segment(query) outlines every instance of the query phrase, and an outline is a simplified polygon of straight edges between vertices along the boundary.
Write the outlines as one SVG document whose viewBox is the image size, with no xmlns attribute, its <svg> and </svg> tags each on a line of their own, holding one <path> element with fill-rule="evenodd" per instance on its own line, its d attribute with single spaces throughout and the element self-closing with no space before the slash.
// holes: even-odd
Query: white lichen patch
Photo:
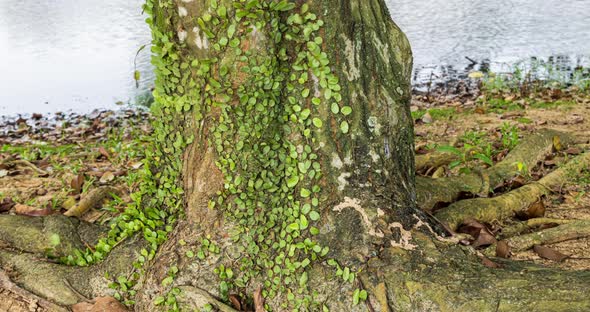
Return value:
<svg viewBox="0 0 590 312">
<path fill-rule="evenodd" d="M 188 16 L 188 10 L 184 7 L 180 6 L 179 5 L 178 10 L 179 17 L 184 17 Z"/>
<path fill-rule="evenodd" d="M 373 42 L 374 43 L 376 48 L 375 50 L 378 51 L 381 58 L 385 65 L 389 65 L 390 63 L 389 54 L 390 56 L 389 46 L 388 44 L 384 44 L 377 35 L 377 32 L 372 32 Z"/>
<path fill-rule="evenodd" d="M 194 27 L 193 30 L 194 35 L 195 33 L 195 38 L 194 42 L 197 48 L 200 49 L 208 49 L 209 47 L 209 42 L 205 34 L 201 32 L 200 28 L 198 27 Z"/>
<path fill-rule="evenodd" d="M 374 116 L 370 116 L 367 120 L 367 124 L 369 127 L 369 131 L 370 131 L 376 135 L 381 135 L 381 130 L 382 126 L 381 125 L 378 121 L 378 118 Z"/>
<path fill-rule="evenodd" d="M 311 77 L 312 82 L 313 80 L 314 96 L 319 98 L 321 96 L 321 92 L 319 78 L 315 75 L 312 72 Z"/>
<path fill-rule="evenodd" d="M 343 191 L 346 187 L 348 184 L 347 177 L 348 179 L 351 175 L 351 173 L 345 172 L 344 172 L 340 174 L 341 175 L 337 178 L 338 184 L 338 189 L 339 191 Z"/>
<path fill-rule="evenodd" d="M 341 213 L 345 208 L 352 208 L 360 214 L 363 221 L 368 229 L 368 235 L 375 236 L 383 239 L 384 235 L 381 231 L 375 231 L 372 223 L 367 213 L 364 208 L 360 205 L 361 201 L 358 199 L 352 199 L 348 197 L 344 197 L 344 201 L 333 208 L 333 211 Z"/>
<path fill-rule="evenodd" d="M 184 3 L 190 3 L 194 1 L 195 0 L 180 0 Z"/>
<path fill-rule="evenodd" d="M 358 64 L 360 64 L 360 54 L 355 52 L 360 49 L 355 48 L 354 44 L 346 35 L 342 34 L 341 37 L 345 45 L 345 49 L 344 52 L 346 56 L 347 62 L 345 65 L 344 72 L 347 76 L 348 80 L 351 81 L 361 78 L 360 72 L 360 68 L 359 70 Z"/>
<path fill-rule="evenodd" d="M 369 152 L 369 154 L 373 162 L 376 163 L 380 160 L 380 156 L 375 150 L 371 148 Z"/>
<path fill-rule="evenodd" d="M 252 25 L 251 28 L 250 37 L 251 35 L 251 42 L 253 47 L 259 46 L 263 46 L 260 43 L 264 42 L 266 38 L 264 34 L 258 30 L 258 28 L 254 25 Z"/>
<path fill-rule="evenodd" d="M 182 30 L 179 30 L 177 34 L 178 36 L 179 41 L 182 43 L 187 39 L 188 33 L 184 30 L 180 29 Z"/>
<path fill-rule="evenodd" d="M 300 144 L 296 146 L 296 150 L 298 154 L 302 154 L 304 151 L 304 146 Z"/>
<path fill-rule="evenodd" d="M 352 157 L 350 155 L 344 158 L 344 164 L 347 165 L 352 165 L 353 163 Z"/>
<path fill-rule="evenodd" d="M 413 250 L 417 248 L 417 246 L 413 244 L 410 243 L 411 239 L 412 239 L 412 235 L 411 231 L 405 230 L 402 224 L 397 222 L 396 222 L 389 224 L 389 229 L 398 229 L 400 233 L 400 240 L 399 242 L 391 241 L 391 246 L 401 248 L 405 250 Z"/>
<path fill-rule="evenodd" d="M 332 155 L 331 166 L 337 169 L 341 169 L 343 166 L 344 165 L 341 159 L 337 153 L 333 153 Z"/>
</svg>

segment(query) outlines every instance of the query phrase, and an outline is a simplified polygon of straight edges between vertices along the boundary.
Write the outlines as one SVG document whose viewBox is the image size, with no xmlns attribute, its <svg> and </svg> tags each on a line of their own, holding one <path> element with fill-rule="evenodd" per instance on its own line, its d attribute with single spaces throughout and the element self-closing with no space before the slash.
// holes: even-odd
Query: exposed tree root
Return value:
<svg viewBox="0 0 590 312">
<path fill-rule="evenodd" d="M 552 172 L 538 181 L 526 185 L 505 194 L 492 198 L 480 198 L 464 200 L 454 203 L 447 207 L 436 212 L 435 216 L 453 230 L 470 217 L 482 222 L 490 222 L 498 220 L 502 220 L 513 216 L 517 213 L 524 211 L 537 201 L 544 195 L 551 193 L 554 189 L 559 187 L 569 180 L 568 175 L 575 175 L 585 168 L 590 164 L 590 152 L 577 157 L 564 166 Z"/>
<path fill-rule="evenodd" d="M 78 204 L 74 206 L 64 213 L 65 216 L 76 217 L 80 217 L 89 210 L 94 207 L 100 204 L 102 200 L 112 193 L 116 193 L 118 191 L 111 187 L 105 187 L 107 186 L 94 189 L 84 196 Z"/>
<path fill-rule="evenodd" d="M 446 204 L 455 202 L 463 194 L 478 194 L 485 197 L 489 194 L 490 190 L 499 186 L 521 174 L 518 169 L 517 163 L 521 163 L 525 168 L 533 168 L 549 154 L 554 147 L 554 142 L 559 142 L 559 145 L 567 145 L 573 140 L 569 135 L 553 130 L 545 129 L 528 137 L 511 152 L 507 155 L 505 159 L 494 166 L 480 172 L 458 176 L 436 179 L 421 177 L 416 177 L 417 197 L 418 206 L 424 210 L 430 211 L 439 204 L 444 203 Z"/>
<path fill-rule="evenodd" d="M 72 218 L 61 216 L 52 216 L 36 218 L 20 216 L 1 215 L 0 220 L 0 238 L 3 248 L 0 249 L 0 268 L 6 272 L 12 281 L 21 287 L 37 295 L 60 305 L 71 305 L 83 300 L 81 296 L 89 298 L 111 293 L 108 285 L 111 281 L 104 276 L 105 272 L 115 277 L 128 274 L 132 269 L 132 263 L 136 257 L 135 253 L 146 243 L 137 240 L 130 240 L 122 243 L 120 247 L 114 249 L 108 257 L 102 263 L 89 267 L 70 267 L 47 260 L 46 255 L 57 256 L 69 254 L 75 248 L 85 248 L 84 241 L 93 244 L 98 238 L 103 229 Z M 59 241 L 54 237 L 59 236 Z"/>
<path fill-rule="evenodd" d="M 420 172 L 421 171 L 427 170 L 431 168 L 435 168 L 443 166 L 449 164 L 454 161 L 459 159 L 458 155 L 450 153 L 444 152 L 440 152 L 437 151 L 426 154 L 420 155 L 415 155 L 415 160 L 416 170 Z"/>
<path fill-rule="evenodd" d="M 214 306 L 218 311 L 225 312 L 240 312 L 236 310 L 220 301 L 204 290 L 196 287 L 190 286 L 180 286 L 181 293 L 176 299 L 180 301 L 181 305 L 186 305 L 186 308 L 190 309 L 196 307 L 201 307 L 207 304 Z"/>
<path fill-rule="evenodd" d="M 368 264 L 368 269 L 359 276 L 370 295 L 371 302 L 376 311 L 556 311 L 590 311 L 590 299 L 587 295 L 590 291 L 590 272 L 565 271 L 507 260 L 497 260 L 500 268 L 485 267 L 469 249 L 458 245 L 452 246 L 429 242 L 422 234 L 414 232 L 413 243 L 419 245 L 418 251 L 409 251 L 398 248 L 389 248 L 383 251 L 379 259 L 371 259 Z"/>
<path fill-rule="evenodd" d="M 23 312 L 36 311 L 41 312 L 45 311 L 56 312 L 67 312 L 68 310 L 34 294 L 20 287 L 11 281 L 7 273 L 0 270 L 0 311 L 19 312 Z"/>
<path fill-rule="evenodd" d="M 517 252 L 527 250 L 531 248 L 535 245 L 540 245 L 556 243 L 569 240 L 586 237 L 590 236 L 590 221 L 586 220 L 577 220 L 566 224 L 536 232 L 506 239 L 505 241 L 508 245 L 511 251 Z M 487 248 L 491 250 L 495 250 L 495 245 Z"/>
<path fill-rule="evenodd" d="M 562 225 L 560 224 L 565 224 L 575 221 L 573 220 L 560 219 L 546 218 L 533 218 L 523 222 L 519 222 L 514 225 L 509 226 L 502 229 L 500 236 L 503 238 L 509 238 L 515 236 L 520 235 L 537 227 L 542 225 L 553 224 Z"/>
</svg>

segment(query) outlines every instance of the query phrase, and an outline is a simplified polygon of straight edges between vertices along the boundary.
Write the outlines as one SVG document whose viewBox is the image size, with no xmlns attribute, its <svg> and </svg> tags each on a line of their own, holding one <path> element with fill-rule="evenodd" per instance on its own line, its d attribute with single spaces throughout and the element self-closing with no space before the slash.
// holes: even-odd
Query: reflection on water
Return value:
<svg viewBox="0 0 590 312">
<path fill-rule="evenodd" d="M 135 87 L 133 77 L 135 53 L 141 45 L 151 42 L 149 30 L 141 13 L 142 0 L 52 0 L 0 0 L 0 90 L 0 115 L 22 113 L 55 111 L 72 109 L 78 111 L 89 111 L 95 108 L 114 108 L 117 101 L 127 102 L 148 89 L 152 79 L 148 48 L 140 55 L 136 63 L 143 76 L 139 91 Z"/>
<path fill-rule="evenodd" d="M 415 71 L 414 82 L 422 82 L 431 78 L 448 78 L 462 75 L 471 64 L 475 70 L 484 62 L 493 71 L 511 71 L 513 64 L 536 57 L 547 62 L 557 62 L 567 67 L 586 66 L 590 65 L 588 57 L 590 53 L 590 0 L 455 0 L 386 0 L 392 17 L 407 35 L 410 40 L 414 54 Z M 550 60 L 553 55 L 559 56 Z"/>
<path fill-rule="evenodd" d="M 138 97 L 144 98 L 153 78 L 147 48 L 141 53 L 137 64 L 142 73 L 141 89 L 136 89 L 133 79 L 133 59 L 138 48 L 150 41 L 149 31 L 141 14 L 141 0 L 0 0 L 0 95 L 0 115 L 65 110 L 71 109 L 82 112 L 101 107 L 114 108 L 117 101 L 129 102 Z M 468 69 L 489 68 L 494 71 L 509 71 L 515 62 L 535 57 L 548 62 L 557 62 L 571 68 L 581 65 L 589 66 L 590 44 L 590 0 L 386 0 L 394 19 L 408 35 L 414 51 L 416 72 L 414 77 L 416 82 L 459 77 Z M 550 55 L 560 56 L 549 60 Z"/>
</svg>

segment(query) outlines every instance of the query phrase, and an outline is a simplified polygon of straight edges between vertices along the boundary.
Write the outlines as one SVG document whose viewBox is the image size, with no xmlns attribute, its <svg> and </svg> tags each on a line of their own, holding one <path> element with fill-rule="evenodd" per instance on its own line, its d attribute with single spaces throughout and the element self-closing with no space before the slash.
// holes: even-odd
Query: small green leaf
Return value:
<svg viewBox="0 0 590 312">
<path fill-rule="evenodd" d="M 316 211 L 311 211 L 309 215 L 309 216 L 312 221 L 316 221 L 320 219 L 320 214 Z"/>
<path fill-rule="evenodd" d="M 323 124 L 322 120 L 318 118 L 313 118 L 313 120 L 312 121 L 314 125 L 318 128 L 322 128 Z"/>
<path fill-rule="evenodd" d="M 307 285 L 308 277 L 307 272 L 303 272 L 300 278 L 299 283 L 300 287 L 305 287 Z"/>
<path fill-rule="evenodd" d="M 342 133 L 347 134 L 349 131 L 349 125 L 347 121 L 342 121 L 340 125 L 340 129 Z"/>
<path fill-rule="evenodd" d="M 352 108 L 349 106 L 344 106 L 343 108 L 342 106 L 341 113 L 346 116 L 351 114 L 352 112 Z"/>
<path fill-rule="evenodd" d="M 307 88 L 305 89 L 301 92 L 301 94 L 303 98 L 307 98 L 308 97 L 310 93 L 310 89 Z"/>
<path fill-rule="evenodd" d="M 333 114 L 338 114 L 340 111 L 339 105 L 335 102 L 331 104 L 331 110 Z"/>
<path fill-rule="evenodd" d="M 292 176 L 287 180 L 287 185 L 289 188 L 293 188 L 294 187 L 298 184 L 299 180 L 299 177 L 296 175 Z"/>
<path fill-rule="evenodd" d="M 300 217 L 300 229 L 303 230 L 307 229 L 308 225 L 309 224 L 307 219 L 305 215 L 303 214 L 301 214 Z"/>
<path fill-rule="evenodd" d="M 367 299 L 368 295 L 367 291 L 365 290 L 361 290 L 359 294 L 359 299 L 362 299 L 360 300 L 365 301 Z"/>
<path fill-rule="evenodd" d="M 355 306 L 359 304 L 359 299 L 360 291 L 359 289 L 355 289 L 354 293 L 353 294 L 353 306 Z"/>
<path fill-rule="evenodd" d="M 299 224 L 297 223 L 292 223 L 288 226 L 288 230 L 295 231 L 295 230 L 299 230 Z"/>
</svg>

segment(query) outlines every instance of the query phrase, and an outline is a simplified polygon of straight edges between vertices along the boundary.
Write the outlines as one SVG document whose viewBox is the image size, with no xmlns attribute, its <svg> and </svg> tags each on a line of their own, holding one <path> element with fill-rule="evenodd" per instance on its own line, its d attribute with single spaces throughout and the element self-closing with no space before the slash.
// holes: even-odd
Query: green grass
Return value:
<svg viewBox="0 0 590 312">
<path fill-rule="evenodd" d="M 561 107 L 562 107 L 566 109 L 570 109 L 577 105 L 575 101 L 560 100 L 556 100 L 558 101 L 547 102 L 543 101 L 536 101 L 532 102 L 529 104 L 531 108 L 542 109 L 555 109 Z"/>
<path fill-rule="evenodd" d="M 517 118 L 516 121 L 522 124 L 531 124 L 534 122 L 531 119 L 523 117 L 519 117 L 521 118 Z"/>
<path fill-rule="evenodd" d="M 493 98 L 488 100 L 484 103 L 487 105 L 487 111 L 495 113 L 503 113 L 509 111 L 520 111 L 525 110 L 525 107 L 513 101 L 507 100 L 500 98 Z M 559 108 L 566 109 L 571 109 L 577 105 L 575 101 L 567 100 L 559 100 L 548 102 L 544 101 L 540 101 L 529 99 L 527 101 L 529 108 L 538 109 L 555 109 Z"/>
<path fill-rule="evenodd" d="M 38 160 L 43 159 L 50 156 L 66 156 L 79 148 L 79 146 L 72 144 L 67 144 L 58 146 L 46 144 L 32 144 L 34 145 L 21 146 L 7 145 L 3 145 L 0 151 L 4 153 L 16 154 L 20 155 L 22 159 L 29 161 L 34 161 Z"/>
<path fill-rule="evenodd" d="M 420 110 L 413 112 L 412 113 L 412 117 L 414 120 L 418 120 L 422 118 L 427 112 L 432 116 L 433 121 L 438 120 L 448 120 L 452 118 L 454 116 L 460 114 L 453 108 L 431 108 L 433 109 L 424 110 Z"/>
<path fill-rule="evenodd" d="M 508 111 L 517 111 L 525 109 L 520 105 L 512 101 L 508 101 L 504 99 L 498 98 L 492 98 L 486 102 L 486 103 L 488 107 L 488 112 L 501 113 Z"/>
</svg>

